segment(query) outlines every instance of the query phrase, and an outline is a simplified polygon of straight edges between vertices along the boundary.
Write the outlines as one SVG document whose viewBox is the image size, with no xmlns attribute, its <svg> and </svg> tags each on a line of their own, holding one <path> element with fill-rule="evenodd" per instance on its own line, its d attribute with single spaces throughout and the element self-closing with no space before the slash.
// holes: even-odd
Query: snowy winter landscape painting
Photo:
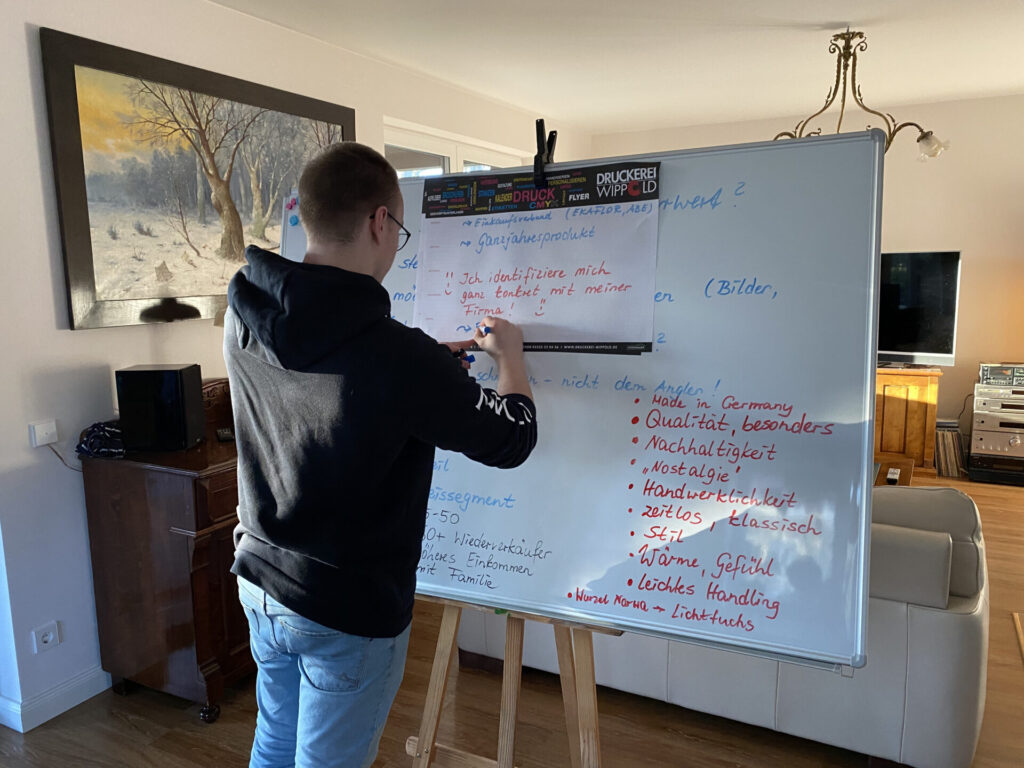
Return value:
<svg viewBox="0 0 1024 768">
<path fill-rule="evenodd" d="M 327 144 L 354 137 L 352 110 L 43 29 L 44 66 L 46 73 L 72 327 L 92 327 L 213 316 L 223 305 L 228 281 L 244 261 L 244 247 L 251 243 L 273 250 L 279 246 L 282 200 L 292 188 L 306 159 Z M 47 32 L 74 44 L 70 50 L 47 45 Z"/>
</svg>

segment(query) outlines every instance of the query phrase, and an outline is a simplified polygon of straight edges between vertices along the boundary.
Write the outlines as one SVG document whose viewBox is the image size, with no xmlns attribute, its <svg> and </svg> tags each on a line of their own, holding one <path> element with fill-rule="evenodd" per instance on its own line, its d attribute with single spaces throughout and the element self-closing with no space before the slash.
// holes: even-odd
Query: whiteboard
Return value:
<svg viewBox="0 0 1024 768">
<path fill-rule="evenodd" d="M 528 352 L 527 363 L 538 412 L 539 441 L 536 450 L 521 468 L 496 471 L 447 452 L 437 452 L 418 579 L 419 593 L 784 658 L 862 667 L 865 657 L 880 210 L 884 136 L 875 132 L 645 155 L 662 163 L 653 352 L 638 357 Z M 422 181 L 401 182 L 411 239 L 385 280 L 396 319 L 410 323 L 415 292 Z M 486 354 L 478 353 L 472 372 L 483 386 L 495 386 L 497 372 Z"/>
</svg>

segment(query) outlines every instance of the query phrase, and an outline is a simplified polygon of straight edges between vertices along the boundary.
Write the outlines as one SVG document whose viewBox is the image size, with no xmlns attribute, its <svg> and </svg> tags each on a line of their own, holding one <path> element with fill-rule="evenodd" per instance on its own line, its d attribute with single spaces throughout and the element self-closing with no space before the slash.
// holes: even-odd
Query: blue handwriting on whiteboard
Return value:
<svg viewBox="0 0 1024 768">
<path fill-rule="evenodd" d="M 709 196 L 704 194 L 696 194 L 685 198 L 677 193 L 674 198 L 663 199 L 659 202 L 661 211 L 678 211 L 710 209 L 715 210 L 724 203 L 723 196 L 723 188 L 719 187 L 714 193 Z M 743 196 L 745 192 L 746 181 L 741 181 L 736 184 L 732 194 L 733 199 Z M 725 199 L 729 199 L 727 194 Z"/>
<path fill-rule="evenodd" d="M 628 204 L 598 204 L 582 207 L 566 208 L 564 214 L 565 220 L 586 216 L 600 216 L 617 215 L 622 216 L 642 214 L 647 214 L 653 212 L 653 201 Z"/>
<path fill-rule="evenodd" d="M 563 377 L 562 382 L 563 387 L 579 389 L 599 389 L 599 375 L 595 373 L 591 379 L 591 373 L 585 373 L 582 377 L 574 373 L 571 377 Z"/>
<path fill-rule="evenodd" d="M 462 512 L 466 512 L 471 505 L 486 507 L 493 507 L 501 509 L 514 509 L 516 499 L 510 494 L 504 497 L 495 497 L 488 495 L 481 495 L 462 490 L 454 491 L 438 485 L 433 485 L 429 492 L 429 500 L 439 502 L 450 502 L 459 508 Z"/>
<path fill-rule="evenodd" d="M 478 384 L 482 385 L 498 381 L 499 377 L 498 372 L 492 364 L 486 371 L 472 371 L 471 376 L 475 379 Z M 527 378 L 532 387 L 538 384 L 536 377 L 531 374 Z"/>
<path fill-rule="evenodd" d="M 705 287 L 704 293 L 707 298 L 713 298 L 717 296 L 765 296 L 773 301 L 777 296 L 777 292 L 771 284 L 758 282 L 758 278 L 755 276 L 750 278 L 726 279 L 710 278 Z"/>
<path fill-rule="evenodd" d="M 392 301 L 397 302 L 411 302 L 415 300 L 416 293 L 415 292 L 415 285 L 413 285 L 411 290 L 406 292 L 396 291 L 392 296 Z"/>
<path fill-rule="evenodd" d="M 684 384 L 679 384 L 671 383 L 663 379 L 655 389 L 655 393 L 666 392 L 676 395 L 685 395 L 696 396 L 702 394 L 704 390 L 702 387 L 694 385 L 689 381 Z"/>
<path fill-rule="evenodd" d="M 682 198 L 682 195 L 676 194 L 674 199 L 664 199 L 660 201 L 660 207 L 662 211 L 669 210 L 673 211 L 686 210 L 699 210 L 708 207 L 712 210 L 717 209 L 721 204 L 722 188 L 718 188 L 710 197 L 700 194 L 696 194 L 689 198 Z"/>
<path fill-rule="evenodd" d="M 536 213 L 523 213 L 479 216 L 471 219 L 467 219 L 463 222 L 463 226 L 474 228 L 496 226 L 506 226 L 511 227 L 516 224 L 523 224 L 538 221 L 551 221 L 553 212 L 549 211 L 542 214 Z"/>
<path fill-rule="evenodd" d="M 614 387 L 615 391 L 637 391 L 639 392 L 646 391 L 647 387 L 644 385 L 633 382 L 629 378 L 627 375 L 615 382 Z"/>
<path fill-rule="evenodd" d="M 474 252 L 479 255 L 486 249 L 494 247 L 507 251 L 513 245 L 528 245 L 543 249 L 546 244 L 561 241 L 571 241 L 595 238 L 595 226 L 585 227 L 574 227 L 563 231 L 528 233 L 524 230 L 509 234 L 491 235 L 487 233 L 481 234 Z"/>
</svg>

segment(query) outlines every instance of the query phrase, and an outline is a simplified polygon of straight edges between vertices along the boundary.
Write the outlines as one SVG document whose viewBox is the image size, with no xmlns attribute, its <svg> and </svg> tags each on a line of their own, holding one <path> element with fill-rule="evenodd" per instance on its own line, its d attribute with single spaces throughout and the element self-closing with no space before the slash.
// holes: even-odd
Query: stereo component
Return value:
<svg viewBox="0 0 1024 768">
<path fill-rule="evenodd" d="M 986 385 L 1024 387 L 1024 363 L 981 363 L 979 373 L 979 383 Z"/>
<path fill-rule="evenodd" d="M 984 382 L 975 383 L 973 420 L 968 475 L 974 481 L 1024 485 L 1024 380 L 1019 384 L 1014 384 L 1019 369 L 1024 377 L 1024 366 L 990 366 L 984 364 L 981 377 L 1007 383 L 998 385 Z"/>
</svg>

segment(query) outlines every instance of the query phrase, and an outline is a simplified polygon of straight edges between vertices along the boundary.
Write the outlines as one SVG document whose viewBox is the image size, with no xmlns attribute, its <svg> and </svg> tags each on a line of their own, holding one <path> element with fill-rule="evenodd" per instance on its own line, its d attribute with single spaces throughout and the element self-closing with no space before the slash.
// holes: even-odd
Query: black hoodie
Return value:
<svg viewBox="0 0 1024 768">
<path fill-rule="evenodd" d="M 401 633 L 411 620 L 417 567 L 421 550 L 435 446 L 464 453 L 468 458 L 496 467 L 515 467 L 526 459 L 536 442 L 535 407 L 525 395 L 500 396 L 479 386 L 444 345 L 390 318 L 389 294 L 373 277 L 332 267 L 292 262 L 250 245 L 246 253 L 247 262 L 229 284 L 224 344 L 238 447 L 239 524 L 236 529 L 234 573 L 262 587 L 282 604 L 318 623 L 360 636 L 391 637 Z"/>
</svg>

